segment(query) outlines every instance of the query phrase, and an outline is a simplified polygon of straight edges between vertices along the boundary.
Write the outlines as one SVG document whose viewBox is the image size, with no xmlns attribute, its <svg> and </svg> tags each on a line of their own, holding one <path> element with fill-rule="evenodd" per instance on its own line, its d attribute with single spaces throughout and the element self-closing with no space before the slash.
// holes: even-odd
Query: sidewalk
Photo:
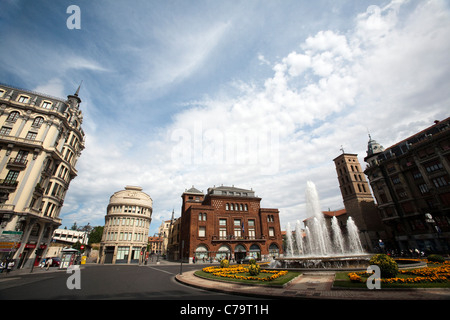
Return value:
<svg viewBox="0 0 450 320">
<path fill-rule="evenodd" d="M 360 289 L 338 289 L 332 287 L 334 279 L 334 273 L 328 273 L 310 272 L 302 274 L 283 287 L 272 287 L 256 285 L 246 285 L 242 284 L 209 280 L 198 277 L 194 275 L 194 271 L 189 271 L 175 277 L 177 281 L 186 285 L 213 291 L 240 295 L 274 299 L 327 299 L 350 300 L 450 300 L 450 289 L 446 288 L 440 289 L 382 289 L 378 290 Z"/>
</svg>

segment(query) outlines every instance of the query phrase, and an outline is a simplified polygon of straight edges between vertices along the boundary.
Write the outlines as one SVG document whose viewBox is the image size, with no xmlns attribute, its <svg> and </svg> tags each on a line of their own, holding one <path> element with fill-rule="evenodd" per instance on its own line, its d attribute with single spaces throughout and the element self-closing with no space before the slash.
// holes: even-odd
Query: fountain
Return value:
<svg viewBox="0 0 450 320">
<path fill-rule="evenodd" d="M 347 219 L 347 234 L 344 236 L 335 216 L 331 219 L 331 230 L 328 230 L 324 215 L 320 209 L 320 204 L 318 195 L 314 182 L 308 181 L 306 191 L 306 205 L 308 217 L 311 217 L 311 222 L 305 229 L 306 237 L 303 238 L 301 228 L 300 221 L 296 220 L 295 233 L 295 237 L 293 236 L 290 223 L 287 224 L 286 243 L 287 248 L 285 257 L 275 259 L 271 266 L 277 268 L 360 268 L 367 267 L 371 255 L 364 252 L 359 236 L 359 231 L 351 216 Z"/>
</svg>

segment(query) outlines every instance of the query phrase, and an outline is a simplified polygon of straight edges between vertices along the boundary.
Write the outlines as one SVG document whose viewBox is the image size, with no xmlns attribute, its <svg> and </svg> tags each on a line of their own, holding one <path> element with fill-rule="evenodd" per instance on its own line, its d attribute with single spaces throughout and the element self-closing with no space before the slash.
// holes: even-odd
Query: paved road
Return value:
<svg viewBox="0 0 450 320">
<path fill-rule="evenodd" d="M 250 298 L 236 295 L 212 292 L 187 286 L 177 282 L 174 277 L 180 270 L 178 265 L 155 265 L 148 266 L 126 265 L 90 265 L 82 266 L 80 270 L 81 289 L 74 289 L 70 290 L 67 286 L 67 280 L 72 275 L 63 270 L 54 269 L 50 271 L 36 270 L 32 273 L 12 272 L 8 275 L 0 274 L 0 300 L 16 299 L 34 300 L 38 299 L 49 300 L 67 299 L 72 300 L 81 299 L 85 300 L 98 299 L 117 299 L 124 300 L 128 299 L 197 300 L 227 300 L 250 299 Z M 194 266 L 184 265 L 183 272 L 199 268 L 198 264 Z"/>
</svg>

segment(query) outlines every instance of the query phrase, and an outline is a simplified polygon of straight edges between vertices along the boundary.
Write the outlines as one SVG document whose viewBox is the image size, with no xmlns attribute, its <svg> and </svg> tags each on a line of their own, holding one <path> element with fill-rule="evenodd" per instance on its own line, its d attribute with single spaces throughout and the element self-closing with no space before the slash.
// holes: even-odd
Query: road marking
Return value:
<svg viewBox="0 0 450 320">
<path fill-rule="evenodd" d="M 171 275 L 175 275 L 175 273 L 169 272 L 165 270 L 160 269 L 153 267 L 148 267 L 148 268 L 159 271 L 164 272 Z"/>
</svg>

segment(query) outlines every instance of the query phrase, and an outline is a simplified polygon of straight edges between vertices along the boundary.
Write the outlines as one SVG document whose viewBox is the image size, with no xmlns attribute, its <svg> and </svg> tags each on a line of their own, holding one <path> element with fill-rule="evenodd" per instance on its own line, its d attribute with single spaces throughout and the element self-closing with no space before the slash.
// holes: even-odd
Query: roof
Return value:
<svg viewBox="0 0 450 320">
<path fill-rule="evenodd" d="M 203 192 L 202 192 L 194 187 L 193 185 L 190 189 L 184 191 L 186 192 L 183 193 L 194 194 L 199 194 L 204 195 Z"/>
<path fill-rule="evenodd" d="M 332 211 L 322 211 L 322 212 L 325 216 L 329 216 L 330 217 L 343 215 L 347 213 L 345 208 L 343 209 Z"/>
<path fill-rule="evenodd" d="M 254 197 L 256 193 L 252 190 L 237 188 L 233 186 L 219 186 L 221 187 L 216 187 L 208 188 L 208 194 L 211 195 L 221 195 L 247 197 Z"/>
<path fill-rule="evenodd" d="M 433 125 L 407 138 L 400 141 L 393 145 L 388 148 L 384 149 L 376 155 L 378 160 L 385 160 L 390 158 L 394 156 L 399 156 L 408 152 L 411 147 L 419 146 L 422 144 L 428 144 L 430 139 L 435 136 L 442 134 L 447 131 L 450 127 L 450 117 L 449 117 L 441 121 L 436 120 Z M 369 146 L 375 140 L 369 139 Z M 369 149 L 368 151 L 368 155 L 365 160 L 369 157 Z"/>
</svg>

